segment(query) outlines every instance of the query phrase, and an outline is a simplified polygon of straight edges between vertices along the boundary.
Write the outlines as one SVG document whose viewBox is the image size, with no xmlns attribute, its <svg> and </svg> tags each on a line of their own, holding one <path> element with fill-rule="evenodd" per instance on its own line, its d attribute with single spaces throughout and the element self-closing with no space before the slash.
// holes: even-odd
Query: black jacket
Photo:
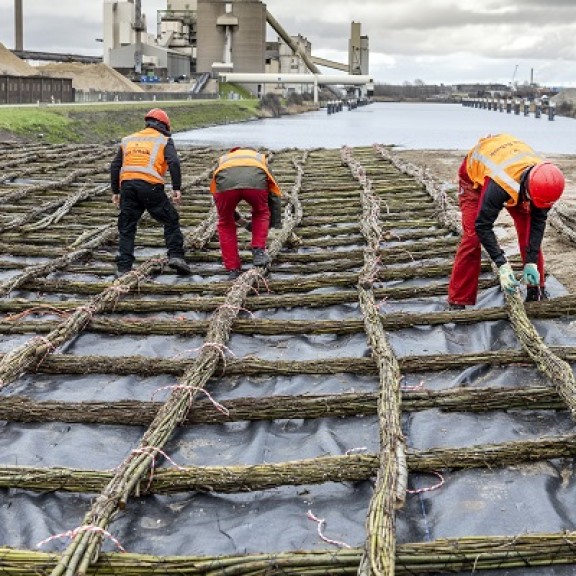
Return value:
<svg viewBox="0 0 576 576">
<path fill-rule="evenodd" d="M 486 185 L 481 205 L 475 223 L 475 227 L 479 240 L 497 266 L 504 265 L 507 261 L 504 251 L 500 247 L 493 229 L 494 223 L 510 197 L 500 185 L 489 179 Z M 526 263 L 537 263 L 538 257 L 544 234 L 549 210 L 536 207 L 530 202 L 530 234 L 526 254 Z M 526 198 L 523 188 L 521 186 L 519 202 L 525 202 Z"/>
</svg>

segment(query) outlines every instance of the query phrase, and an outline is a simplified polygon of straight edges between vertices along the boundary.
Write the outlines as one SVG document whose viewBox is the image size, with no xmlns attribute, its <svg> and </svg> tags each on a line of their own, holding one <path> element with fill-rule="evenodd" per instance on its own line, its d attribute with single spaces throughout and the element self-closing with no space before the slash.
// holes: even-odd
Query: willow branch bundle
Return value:
<svg viewBox="0 0 576 576">
<path fill-rule="evenodd" d="M 395 251 L 386 258 L 385 266 L 379 272 L 379 276 L 391 279 L 403 279 L 407 276 L 413 277 L 416 269 L 420 269 L 430 277 L 442 277 L 441 271 L 447 268 L 454 251 L 430 251 L 415 252 L 405 249 Z M 335 252 L 320 258 L 313 258 L 308 262 L 297 259 L 284 258 L 282 262 L 274 263 L 273 271 L 278 271 L 289 274 L 310 274 L 346 272 L 361 267 L 362 263 L 362 258 L 346 252 Z M 80 270 L 86 273 L 95 274 L 108 274 L 111 266 L 93 265 L 84 265 Z M 196 261 L 199 262 L 220 262 L 220 255 L 216 253 L 206 253 Z M 269 236 L 269 246 L 275 239 L 280 238 L 279 242 L 287 243 L 288 239 L 283 237 L 285 233 L 290 235 L 285 228 Z M 198 274 L 209 275 L 214 273 L 213 266 L 197 267 Z M 403 268 L 397 267 L 396 264 L 405 264 Z M 485 263 L 485 268 L 489 265 Z"/>
<path fill-rule="evenodd" d="M 106 186 L 100 186 L 102 187 L 90 188 L 84 188 L 78 192 L 71 198 L 63 198 L 52 201 L 33 208 L 22 216 L 13 219 L 1 225 L 0 226 L 0 232 L 10 229 L 20 227 L 30 222 L 39 216 L 60 208 L 68 203 L 72 202 L 72 199 L 77 199 L 75 203 L 79 201 L 96 195 L 101 193 L 108 188 Z"/>
<path fill-rule="evenodd" d="M 342 161 L 347 163 L 352 173 L 363 187 L 361 194 L 362 212 L 360 227 L 366 242 L 364 254 L 364 265 L 359 276 L 358 288 L 360 305 L 363 315 L 364 326 L 373 357 L 378 367 L 380 398 L 378 404 L 378 412 L 380 445 L 379 466 L 376 483 L 369 507 L 366 523 L 366 538 L 365 549 L 358 571 L 360 576 L 393 576 L 395 572 L 395 551 L 396 547 L 395 522 L 395 509 L 404 503 L 407 477 L 407 467 L 405 457 L 405 442 L 400 423 L 400 368 L 380 322 L 380 315 L 371 288 L 377 273 L 379 246 L 382 233 L 380 225 L 380 204 L 362 165 L 355 160 L 350 149 L 344 146 L 341 151 Z"/>
<path fill-rule="evenodd" d="M 552 210 L 553 212 L 557 212 L 563 220 L 569 222 L 571 226 L 576 226 L 576 209 L 574 206 L 570 205 L 563 201 L 560 201 L 555 204 Z"/>
<path fill-rule="evenodd" d="M 526 311 L 520 298 L 517 294 L 511 295 L 505 295 L 510 319 L 515 332 L 523 347 L 541 372 L 548 377 L 557 389 L 560 396 L 564 399 L 573 419 L 576 419 L 576 380 L 569 364 L 554 354 L 544 342 L 526 315 Z"/>
<path fill-rule="evenodd" d="M 65 268 L 72 262 L 76 261 L 90 255 L 93 249 L 106 243 L 116 236 L 116 230 L 109 226 L 104 232 L 85 245 L 81 248 L 69 253 L 65 254 L 54 260 L 48 263 L 30 266 L 25 268 L 23 272 L 5 281 L 0 284 L 0 296 L 5 296 L 15 289 L 31 279 L 40 276 L 46 275 L 58 270 Z"/>
<path fill-rule="evenodd" d="M 65 177 L 55 182 L 37 184 L 30 186 L 5 194 L 0 194 L 0 205 L 4 203 L 10 203 L 21 199 L 31 194 L 51 189 L 64 187 L 72 183 L 85 176 L 93 175 L 98 172 L 105 172 L 105 166 L 103 166 L 88 168 L 83 168 L 72 171 Z M 78 160 L 73 160 L 65 165 L 75 164 Z"/>
<path fill-rule="evenodd" d="M 303 212 L 299 196 L 302 185 L 303 173 L 302 165 L 306 163 L 308 156 L 307 150 L 303 155 L 299 162 L 293 160 L 293 164 L 296 171 L 296 175 L 294 183 L 289 193 L 285 194 L 286 200 L 283 217 L 283 225 L 280 232 L 269 245 L 269 254 L 274 261 L 284 245 L 298 241 L 294 231 L 302 220 Z"/>
<path fill-rule="evenodd" d="M 0 487 L 44 492 L 51 491 L 94 493 L 101 490 L 84 522 L 90 525 L 96 521 L 102 522 L 101 527 L 106 527 L 114 511 L 125 506 L 126 499 L 118 497 L 128 489 L 134 490 L 136 496 L 143 494 L 169 494 L 193 491 L 225 493 L 237 493 L 266 490 L 285 486 L 315 484 L 330 482 L 355 482 L 372 478 L 387 463 L 381 462 L 382 454 L 355 454 L 328 456 L 270 464 L 221 466 L 198 466 L 162 468 L 156 467 L 152 479 L 146 478 L 150 463 L 150 453 L 156 453 L 158 446 L 147 451 L 141 446 L 132 452 L 120 466 L 121 470 L 84 470 L 68 468 L 36 468 L 24 466 L 0 466 Z M 440 470 L 461 470 L 502 468 L 562 458 L 572 458 L 576 449 L 576 435 L 566 435 L 532 440 L 482 445 L 459 448 L 438 448 L 419 451 L 406 449 L 407 469 L 413 473 L 428 473 Z M 170 410 L 180 409 L 171 397 L 154 420 L 161 426 L 154 430 L 152 425 L 144 437 L 159 440 L 167 433 L 171 422 Z M 397 494 L 391 494 L 390 498 L 395 501 Z M 394 540 L 389 546 L 395 547 Z"/>
<path fill-rule="evenodd" d="M 93 249 L 101 246 L 100 238 L 103 233 L 107 232 L 106 238 L 108 242 L 115 240 L 117 236 L 117 231 L 116 226 L 108 223 L 103 225 L 87 229 L 78 236 L 73 242 L 68 245 L 68 249 L 72 250 L 81 246 Z"/>
<path fill-rule="evenodd" d="M 105 529 L 118 509 L 122 508 L 135 490 L 139 490 L 141 482 L 150 471 L 158 451 L 162 449 L 176 428 L 185 418 L 199 390 L 203 389 L 214 373 L 225 350 L 235 318 L 243 307 L 247 295 L 259 281 L 260 271 L 257 267 L 243 274 L 232 286 L 226 298 L 226 303 L 213 314 L 207 331 L 206 340 L 192 366 L 182 377 L 178 388 L 173 390 L 142 438 L 137 449 L 132 451 L 128 456 L 116 469 L 114 476 L 96 499 L 91 509 L 85 516 L 83 524 L 96 526 Z M 101 542 L 101 534 L 85 531 L 75 536 L 51 574 L 55 576 L 85 574 L 98 556 Z M 294 223 L 284 223 L 284 228 Z"/>
<path fill-rule="evenodd" d="M 36 151 L 31 153 L 25 153 L 14 156 L 7 154 L 3 154 L 3 163 L 2 161 L 3 169 L 5 170 L 12 167 L 30 163 L 35 161 L 39 159 L 39 155 Z M 0 182 L 2 182 L 1 178 Z"/>
<path fill-rule="evenodd" d="M 390 162 L 402 172 L 415 177 L 425 188 L 437 205 L 438 210 L 437 215 L 440 222 L 451 230 L 459 234 L 462 232 L 458 209 L 453 205 L 445 191 L 443 186 L 426 173 L 424 169 L 405 161 L 391 153 L 390 149 L 382 145 L 375 145 L 374 148 L 383 158 Z"/>
<path fill-rule="evenodd" d="M 225 400 L 227 415 L 211 409 L 211 403 L 200 400 L 192 406 L 181 425 L 206 424 L 218 424 L 226 422 L 255 421 L 302 418 L 306 419 L 347 417 L 373 415 L 377 413 L 379 395 L 374 393 L 345 393 L 335 395 L 313 396 L 275 396 L 267 398 L 242 398 Z M 0 420 L 15 422 L 60 422 L 94 424 L 142 426 L 151 424 L 162 403 L 125 400 L 111 403 L 95 402 L 60 402 L 54 401 L 36 402 L 26 397 L 12 396 L 3 398 L 0 404 Z M 515 409 L 536 410 L 561 410 L 566 406 L 555 390 L 547 387 L 526 387 L 514 389 L 504 388 L 459 388 L 440 391 L 402 391 L 402 408 L 404 412 L 420 411 L 435 408 L 445 411 L 480 412 Z"/>
<path fill-rule="evenodd" d="M 550 211 L 548 217 L 550 224 L 562 237 L 573 243 L 576 243 L 576 219 L 572 210 L 562 202 L 558 202 Z"/>
<path fill-rule="evenodd" d="M 120 375 L 137 374 L 144 376 L 163 375 L 181 375 L 194 363 L 193 359 L 151 359 L 140 356 L 112 357 L 108 356 L 74 356 L 54 353 L 42 359 L 41 363 L 29 367 L 30 372 L 53 374 L 116 374 Z M 227 376 L 246 375 L 260 375 L 335 374 L 346 373 L 373 375 L 377 373 L 373 358 L 344 357 L 333 359 L 320 358 L 302 361 L 266 360 L 248 357 L 240 360 L 232 358 L 221 361 L 218 370 Z M 402 372 L 415 373 L 460 369 L 481 364 L 485 364 L 497 367 L 530 363 L 531 359 L 527 353 L 521 350 L 501 350 L 489 352 L 462 354 L 432 355 L 428 356 L 421 355 L 402 357 L 399 362 Z M 553 352 L 567 361 L 576 362 L 576 348 L 553 348 Z M 514 390 L 510 388 L 510 395 L 514 395 Z"/>
<path fill-rule="evenodd" d="M 352 217 L 358 217 L 359 213 L 358 209 L 351 211 L 348 210 L 339 215 L 312 215 L 304 217 L 302 222 L 304 226 L 312 226 L 316 227 L 320 226 L 346 224 L 349 222 Z M 392 226 L 398 223 L 409 221 L 414 219 L 414 214 L 415 210 L 409 208 L 403 205 L 402 210 L 393 211 L 389 209 L 386 220 L 387 226 Z M 425 225 L 430 222 L 433 225 L 437 224 L 434 212 L 435 211 L 421 208 L 417 210 L 418 216 L 418 221 L 420 221 Z"/>
<path fill-rule="evenodd" d="M 361 238 L 357 236 L 360 232 L 357 223 L 352 225 L 324 228 L 300 226 L 298 231 L 299 235 L 306 239 L 306 243 L 309 243 L 315 246 L 334 246 L 336 237 L 339 244 L 343 246 L 348 245 L 356 245 Z M 454 232 L 444 228 L 439 228 L 437 225 L 434 229 L 418 230 L 398 230 L 398 235 L 394 239 L 404 240 L 443 237 Z M 397 229 L 387 231 L 390 237 L 386 239 L 392 239 L 392 232 L 396 235 Z"/>
<path fill-rule="evenodd" d="M 233 328 L 235 333 L 272 335 L 293 334 L 335 334 L 340 335 L 364 333 L 364 321 L 360 319 L 332 320 L 272 320 L 256 318 L 243 318 L 234 320 Z M 205 334 L 209 326 L 209 321 L 201 320 L 180 320 L 176 322 L 170 319 L 156 319 L 152 318 L 123 320 L 116 318 L 92 319 L 89 324 L 89 331 L 99 333 L 126 334 L 184 335 Z M 507 318 L 505 308 L 496 308 L 459 312 L 451 311 L 433 312 L 422 314 L 399 312 L 381 316 L 381 324 L 386 331 L 395 331 L 421 325 L 435 326 L 450 323 L 484 322 Z M 15 324 L 9 321 L 0 322 L 0 332 L 13 334 L 30 332 L 47 333 L 56 327 L 58 321 L 44 320 L 20 321 Z M 557 312 L 556 317 L 562 316 L 562 312 Z M 538 313 L 534 311 L 535 318 Z"/>
<path fill-rule="evenodd" d="M 215 206 L 212 199 L 210 210 L 208 214 L 201 223 L 195 230 L 193 234 L 185 237 L 185 248 L 193 248 L 198 250 L 204 247 L 207 243 L 215 234 L 217 221 L 217 214 Z M 198 176 L 189 180 L 185 179 L 183 183 L 183 188 L 185 189 L 208 179 L 212 172 L 213 166 L 205 170 Z"/>
<path fill-rule="evenodd" d="M 263 310 L 273 308 L 313 308 L 357 302 L 357 291 L 343 289 L 337 292 L 317 294 L 281 294 L 283 287 L 270 281 L 268 285 L 273 293 L 247 297 L 250 310 Z M 192 297 L 184 298 L 186 287 L 179 291 L 173 284 L 170 290 L 179 298 L 167 298 L 160 300 L 143 299 L 133 300 L 128 299 L 119 302 L 114 311 L 120 313 L 152 313 L 184 311 L 210 312 L 224 303 L 224 296 Z M 422 287 L 373 288 L 374 296 L 378 299 L 386 299 L 401 300 L 434 296 L 447 295 L 447 283 L 439 282 Z M 0 312 L 13 314 L 35 308 L 42 308 L 45 304 L 44 300 L 13 298 L 9 300 L 0 300 Z M 83 305 L 84 301 L 69 299 L 63 302 L 51 302 L 51 307 L 65 311 Z M 102 283 L 82 283 L 84 293 L 97 294 L 105 288 Z M 76 282 L 64 284 L 58 281 L 57 292 L 77 294 L 74 284 L 80 285 Z M 139 296 L 146 296 L 149 286 L 158 287 L 157 284 L 143 284 L 139 285 Z M 482 287 L 491 287 L 496 284 L 495 279 L 481 282 Z M 54 290 L 54 284 L 49 281 L 44 292 L 48 293 Z M 537 315 L 538 311 L 533 312 Z"/>
<path fill-rule="evenodd" d="M 140 276 L 149 274 L 158 268 L 158 262 L 151 261 L 142 265 L 135 271 L 127 275 L 99 295 L 93 298 L 90 303 L 77 309 L 67 318 L 59 323 L 44 337 L 34 337 L 5 355 L 0 362 L 0 389 L 4 388 L 30 367 L 76 335 L 91 321 L 93 315 L 112 308 L 122 293 L 129 291 L 133 287 L 137 285 Z"/>
<path fill-rule="evenodd" d="M 109 189 L 109 185 L 102 185 L 97 187 L 85 187 L 72 196 L 64 200 L 60 206 L 54 205 L 53 208 L 58 208 L 55 212 L 36 222 L 22 226 L 22 229 L 26 231 L 35 230 L 40 230 L 46 228 L 52 224 L 60 221 L 76 204 L 85 200 L 102 194 Z M 48 211 L 46 205 L 44 214 Z"/>
<path fill-rule="evenodd" d="M 217 220 L 218 220 L 215 204 L 213 204 L 208 214 L 201 224 L 197 227 L 193 235 L 186 235 L 185 240 L 185 248 L 193 248 L 197 250 L 203 248 L 214 235 L 216 231 Z"/>
<path fill-rule="evenodd" d="M 492 570 L 568 565 L 574 564 L 576 551 L 573 532 L 562 532 L 511 536 L 483 536 L 443 539 L 427 542 L 398 545 L 396 552 L 396 575 L 400 576 Z M 103 553 L 93 567 L 94 574 L 113 576 L 151 576 L 171 574 L 186 576 L 253 576 L 266 574 L 272 576 L 355 576 L 361 557 L 361 550 L 357 548 L 352 549 L 296 551 L 272 554 L 251 554 L 228 556 L 178 556 L 164 557 L 126 553 Z M 52 569 L 58 561 L 58 555 L 35 551 L 0 548 L 0 556 L 6 574 L 31 574 Z"/>
</svg>

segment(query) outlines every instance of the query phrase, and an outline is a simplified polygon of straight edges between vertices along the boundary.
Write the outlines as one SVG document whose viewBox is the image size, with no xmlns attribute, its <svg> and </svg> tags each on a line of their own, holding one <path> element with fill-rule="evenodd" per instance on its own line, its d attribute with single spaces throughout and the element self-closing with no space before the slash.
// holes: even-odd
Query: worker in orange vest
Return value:
<svg viewBox="0 0 576 576">
<path fill-rule="evenodd" d="M 191 274 L 191 270 L 185 260 L 184 239 L 180 228 L 178 212 L 166 194 L 164 176 L 169 170 L 172 186 L 172 201 L 179 206 L 181 199 L 181 172 L 179 159 L 171 135 L 169 118 L 165 111 L 155 107 L 145 115 L 145 129 L 124 138 L 111 165 L 111 185 L 113 193 L 112 200 L 120 209 L 118 220 L 119 244 L 119 252 L 116 258 L 118 276 L 129 272 L 133 267 L 135 237 L 138 223 L 145 210 L 157 221 L 164 225 L 164 237 L 168 255 L 168 265 L 183 275 Z"/>
<path fill-rule="evenodd" d="M 268 165 L 266 155 L 250 148 L 242 148 L 236 147 L 220 157 L 216 168 L 213 173 L 210 188 L 214 198 L 218 214 L 218 231 L 223 262 L 228 274 L 228 279 L 233 280 L 241 274 L 242 265 L 238 249 L 237 222 L 241 222 L 239 213 L 235 210 L 239 203 L 244 200 L 252 207 L 252 218 L 249 227 L 252 234 L 252 261 L 254 266 L 267 268 L 271 259 L 265 250 L 270 225 L 281 227 L 281 190 Z M 271 213 L 269 205 L 273 208 Z"/>
<path fill-rule="evenodd" d="M 449 286 L 448 297 L 449 309 L 457 310 L 476 303 L 481 263 L 481 245 L 499 269 L 499 278 L 502 290 L 511 294 L 516 292 L 519 284 L 503 250 L 499 246 L 494 230 L 494 224 L 503 207 L 507 209 L 514 221 L 520 250 L 524 265 L 522 280 L 527 286 L 526 301 L 537 301 L 547 297 L 545 289 L 544 260 L 541 249 L 549 210 L 564 192 L 565 179 L 561 171 L 552 163 L 546 161 L 527 144 L 508 134 L 500 134 L 481 139 L 467 155 L 459 168 L 459 203 L 461 211 L 463 233 L 455 258 Z"/>
</svg>

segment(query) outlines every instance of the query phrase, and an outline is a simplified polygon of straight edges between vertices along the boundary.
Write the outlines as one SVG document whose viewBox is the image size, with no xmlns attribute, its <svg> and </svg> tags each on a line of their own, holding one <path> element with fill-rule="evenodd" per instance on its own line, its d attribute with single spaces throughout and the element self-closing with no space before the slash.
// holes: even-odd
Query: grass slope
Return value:
<svg viewBox="0 0 576 576">
<path fill-rule="evenodd" d="M 164 102 L 139 102 L 73 105 L 59 105 L 0 107 L 0 140 L 16 140 L 23 141 L 35 139 L 40 135 L 51 143 L 77 142 L 82 143 L 103 143 L 114 142 L 126 135 L 142 128 L 144 114 L 152 107 L 162 107 L 169 114 L 174 132 L 247 120 L 259 116 L 258 100 L 228 101 L 219 100 Z"/>
</svg>

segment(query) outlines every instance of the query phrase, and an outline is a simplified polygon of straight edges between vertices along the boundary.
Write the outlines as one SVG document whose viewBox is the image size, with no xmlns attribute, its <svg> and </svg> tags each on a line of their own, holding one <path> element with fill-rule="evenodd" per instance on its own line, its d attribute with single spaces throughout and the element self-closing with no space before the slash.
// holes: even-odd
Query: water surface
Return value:
<svg viewBox="0 0 576 576">
<path fill-rule="evenodd" d="M 277 149 L 293 147 L 298 148 L 338 148 L 344 145 L 355 146 L 369 146 L 375 143 L 394 145 L 409 149 L 448 149 L 465 150 L 471 148 L 479 138 L 487 135 L 508 132 L 517 136 L 542 153 L 576 153 L 576 120 L 557 116 L 552 122 L 545 115 L 540 118 L 465 107 L 457 104 L 397 103 L 375 103 L 350 111 L 346 110 L 329 116 L 325 110 L 274 119 L 267 119 L 182 132 L 174 135 L 174 140 L 183 144 L 228 148 L 239 145 Z"/>
</svg>

